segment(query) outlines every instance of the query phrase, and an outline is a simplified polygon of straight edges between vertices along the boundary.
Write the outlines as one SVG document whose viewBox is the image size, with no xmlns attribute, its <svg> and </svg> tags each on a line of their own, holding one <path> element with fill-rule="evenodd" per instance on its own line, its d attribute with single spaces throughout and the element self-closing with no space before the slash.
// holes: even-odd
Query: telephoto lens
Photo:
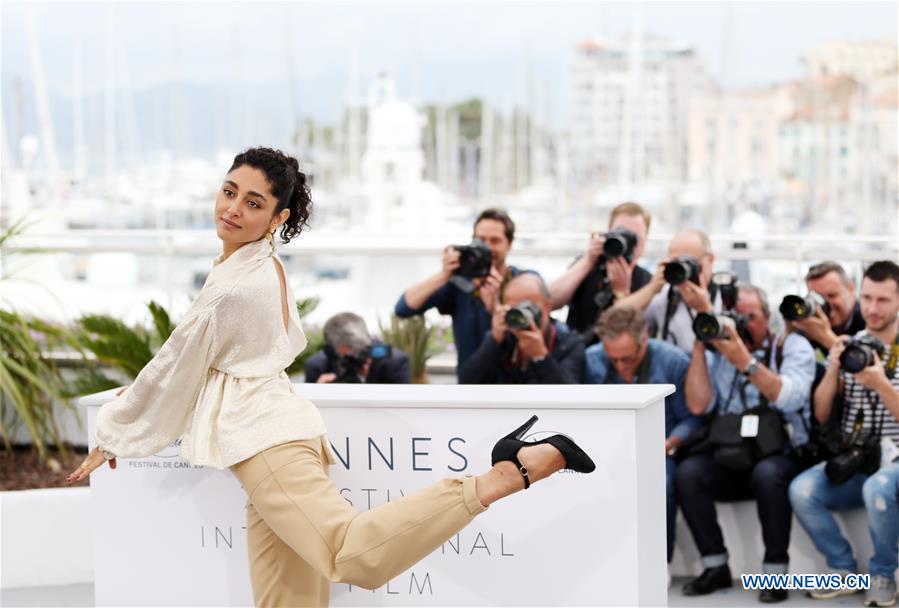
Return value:
<svg viewBox="0 0 899 608">
<path fill-rule="evenodd" d="M 857 338 L 852 338 L 848 340 L 843 351 L 840 356 L 841 369 L 854 374 L 863 370 L 867 367 L 875 363 L 875 353 L 883 354 L 884 350 L 884 345 L 877 339 L 868 335 Z"/>
<path fill-rule="evenodd" d="M 696 338 L 704 342 L 711 340 L 726 338 L 728 336 L 726 326 L 734 324 L 733 320 L 728 317 L 704 313 L 698 313 L 693 324 L 694 333 Z"/>
<path fill-rule="evenodd" d="M 604 234 L 605 240 L 603 247 L 603 252 L 606 258 L 610 259 L 624 256 L 629 263 L 632 260 L 637 241 L 637 237 L 635 233 L 627 229 L 617 229 Z"/>
<path fill-rule="evenodd" d="M 698 262 L 693 258 L 689 256 L 680 256 L 667 263 L 663 272 L 665 280 L 672 285 L 679 285 L 689 280 L 699 285 L 699 279 L 700 267 Z"/>
<path fill-rule="evenodd" d="M 784 319 L 791 321 L 802 320 L 814 315 L 819 307 L 823 310 L 825 314 L 829 314 L 829 306 L 824 298 L 819 294 L 815 292 L 810 292 L 804 298 L 796 295 L 788 295 L 784 297 L 780 306 L 779 310 Z"/>
<path fill-rule="evenodd" d="M 512 329 L 527 329 L 532 321 L 539 327 L 541 320 L 541 311 L 535 304 L 528 300 L 524 300 L 507 311 L 505 315 L 505 321 L 507 326 Z"/>
<path fill-rule="evenodd" d="M 704 342 L 712 340 L 729 338 L 728 327 L 733 327 L 741 339 L 747 342 L 751 340 L 747 316 L 733 311 L 727 311 L 721 314 L 698 313 L 693 324 L 694 333 L 697 339 Z"/>
</svg>

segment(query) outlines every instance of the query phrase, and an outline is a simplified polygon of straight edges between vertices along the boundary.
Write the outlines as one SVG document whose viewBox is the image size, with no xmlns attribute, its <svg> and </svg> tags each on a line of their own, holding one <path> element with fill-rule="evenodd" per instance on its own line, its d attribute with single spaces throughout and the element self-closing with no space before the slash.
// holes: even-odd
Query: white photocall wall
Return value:
<svg viewBox="0 0 899 608">
<path fill-rule="evenodd" d="M 673 386 L 540 386 L 536 387 L 321 385 L 297 384 L 296 390 L 321 408 L 338 461 L 330 475 L 347 501 L 360 511 L 374 508 L 442 477 L 477 474 L 489 468 L 493 443 L 536 412 L 540 417 L 529 438 L 540 439 L 558 431 L 570 435 L 594 458 L 598 469 L 589 476 L 565 471 L 495 504 L 435 552 L 374 592 L 340 583 L 332 585 L 331 606 L 547 606 L 662 605 L 666 603 L 664 457 L 664 399 Z M 214 606 L 252 606 L 247 562 L 245 516 L 246 496 L 231 472 L 192 466 L 178 456 L 175 444 L 152 457 L 120 461 L 116 471 L 104 466 L 91 476 L 95 561 L 95 594 L 97 605 Z M 91 446 L 97 406 L 112 399 L 113 390 L 82 399 L 88 407 Z"/>
</svg>

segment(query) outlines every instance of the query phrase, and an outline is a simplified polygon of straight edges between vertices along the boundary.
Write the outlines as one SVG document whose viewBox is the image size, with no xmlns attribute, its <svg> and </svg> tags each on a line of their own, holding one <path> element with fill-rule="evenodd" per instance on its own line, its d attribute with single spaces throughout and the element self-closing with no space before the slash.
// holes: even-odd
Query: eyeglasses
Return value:
<svg viewBox="0 0 899 608">
<path fill-rule="evenodd" d="M 607 358 L 611 364 L 633 364 L 638 362 L 642 350 L 639 345 L 637 349 L 633 354 L 622 357 L 610 357 L 606 352 Z"/>
</svg>

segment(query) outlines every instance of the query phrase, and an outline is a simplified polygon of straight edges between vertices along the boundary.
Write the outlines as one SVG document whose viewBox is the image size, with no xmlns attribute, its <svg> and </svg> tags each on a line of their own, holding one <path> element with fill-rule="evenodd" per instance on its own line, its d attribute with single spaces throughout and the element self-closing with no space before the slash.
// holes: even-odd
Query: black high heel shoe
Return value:
<svg viewBox="0 0 899 608">
<path fill-rule="evenodd" d="M 589 473 L 595 471 L 595 465 L 591 458 L 568 436 L 557 434 L 538 441 L 522 441 L 521 438 L 534 424 L 538 420 L 538 416 L 533 415 L 527 422 L 497 442 L 492 450 L 492 464 L 502 461 L 512 461 L 517 467 L 524 480 L 526 490 L 530 485 L 527 468 L 522 465 L 517 456 L 517 452 L 523 447 L 542 444 L 550 444 L 557 448 L 565 459 L 566 464 L 564 468 L 583 473 Z"/>
</svg>

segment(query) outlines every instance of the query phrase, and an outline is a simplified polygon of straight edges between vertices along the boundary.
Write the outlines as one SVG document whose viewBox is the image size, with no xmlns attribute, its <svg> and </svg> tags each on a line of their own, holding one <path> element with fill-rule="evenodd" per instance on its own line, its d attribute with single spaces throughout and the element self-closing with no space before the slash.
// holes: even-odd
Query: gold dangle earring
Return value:
<svg viewBox="0 0 899 608">
<path fill-rule="evenodd" d="M 275 252 L 275 248 L 274 235 L 277 229 L 277 226 L 275 229 L 270 232 L 266 232 L 266 237 L 269 242 L 271 248 L 271 252 L 274 253 Z"/>
</svg>

